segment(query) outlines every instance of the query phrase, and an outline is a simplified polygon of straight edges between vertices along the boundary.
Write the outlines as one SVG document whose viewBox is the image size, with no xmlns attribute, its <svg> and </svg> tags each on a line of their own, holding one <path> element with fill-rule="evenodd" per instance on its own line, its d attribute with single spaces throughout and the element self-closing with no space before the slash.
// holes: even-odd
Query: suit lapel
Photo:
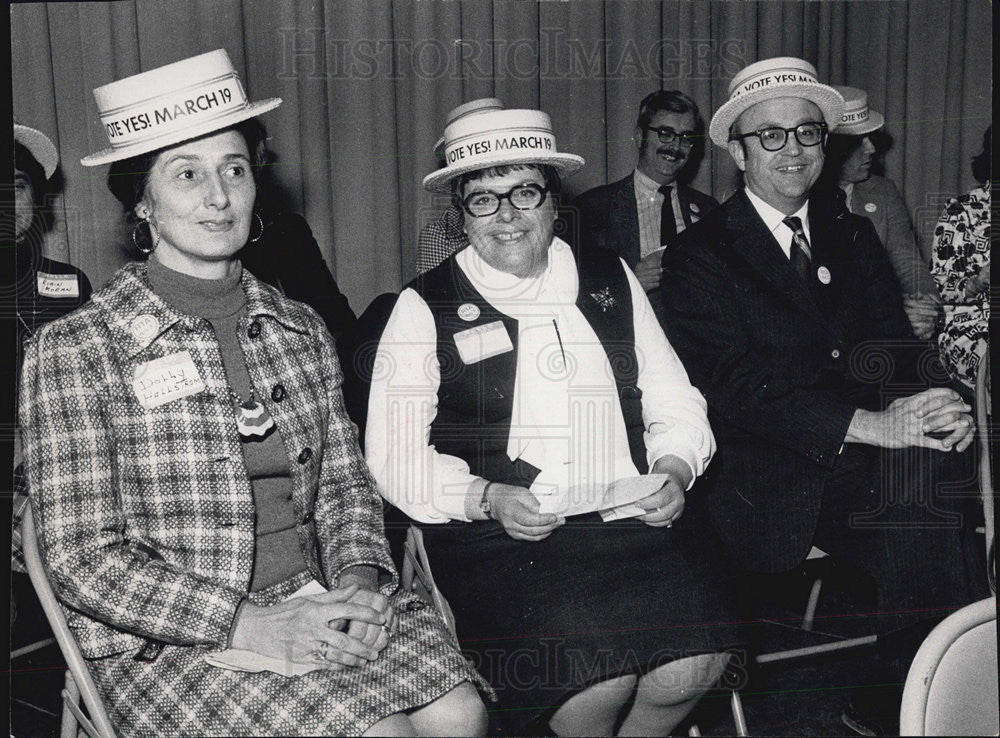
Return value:
<svg viewBox="0 0 1000 738">
<path fill-rule="evenodd" d="M 809 217 L 813 256 L 812 262 L 815 292 L 824 311 L 832 309 L 847 280 L 845 259 L 848 253 L 848 242 L 853 240 L 854 236 L 850 231 L 849 214 L 836 206 L 836 202 L 813 196 L 810 200 Z"/>
<path fill-rule="evenodd" d="M 634 173 L 620 181 L 620 185 L 615 193 L 612 214 L 615 229 L 621 244 L 621 248 L 619 252 L 627 263 L 634 266 L 640 260 L 638 213 L 634 187 Z"/>
<path fill-rule="evenodd" d="M 794 270 L 774 236 L 769 230 L 742 189 L 723 206 L 725 213 L 724 226 L 729 233 L 731 246 L 774 290 L 809 312 L 819 316 L 819 307 L 816 295 Z M 814 261 L 811 277 L 815 281 L 816 266 Z"/>
<path fill-rule="evenodd" d="M 691 227 L 692 223 L 691 204 L 691 200 L 688 187 L 683 185 L 676 185 L 680 208 L 685 229 Z"/>
</svg>

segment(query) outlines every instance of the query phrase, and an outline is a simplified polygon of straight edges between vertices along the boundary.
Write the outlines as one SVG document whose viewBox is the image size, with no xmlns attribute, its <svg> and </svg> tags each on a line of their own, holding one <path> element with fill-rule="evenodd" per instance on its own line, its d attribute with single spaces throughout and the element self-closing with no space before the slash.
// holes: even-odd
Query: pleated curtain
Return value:
<svg viewBox="0 0 1000 738">
<path fill-rule="evenodd" d="M 893 145 L 885 157 L 886 173 L 901 187 L 925 248 L 944 199 L 973 186 L 969 166 L 991 117 L 992 9 L 987 0 L 940 0 L 824 2 L 680 2 L 676 0 L 573 0 L 567 3 L 520 0 L 139 0 L 135 2 L 25 3 L 11 6 L 14 118 L 50 134 L 60 150 L 64 184 L 48 254 L 80 266 L 99 287 L 126 258 L 122 211 L 105 186 L 106 168 L 82 168 L 79 158 L 106 146 L 91 89 L 122 77 L 220 47 L 228 50 L 253 100 L 279 95 L 285 104 L 263 117 L 276 158 L 273 173 L 280 205 L 305 215 L 337 280 L 357 312 L 380 292 L 394 291 L 415 275 L 417 232 L 448 203 L 423 191 L 419 181 L 436 166 L 432 150 L 449 109 L 475 97 L 498 96 L 510 107 L 540 107 L 552 116 L 560 149 L 584 155 L 588 166 L 565 183 L 568 196 L 627 175 L 635 165 L 634 127 L 639 99 L 655 89 L 680 89 L 696 99 L 706 123 L 726 97 L 728 81 L 741 66 L 776 54 L 802 56 L 816 65 L 823 81 L 866 88 L 872 107 L 884 113 Z M 739 179 L 726 151 L 703 146 L 693 185 L 722 199 L 735 191 Z"/>
</svg>

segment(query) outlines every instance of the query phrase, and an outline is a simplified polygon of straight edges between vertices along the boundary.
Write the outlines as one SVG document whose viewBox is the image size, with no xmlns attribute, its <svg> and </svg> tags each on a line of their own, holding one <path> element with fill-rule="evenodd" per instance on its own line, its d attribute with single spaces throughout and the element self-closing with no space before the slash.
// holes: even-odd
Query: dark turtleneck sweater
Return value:
<svg viewBox="0 0 1000 738">
<path fill-rule="evenodd" d="M 252 488 L 256 512 L 256 539 L 255 560 L 250 589 L 256 591 L 272 586 L 306 569 L 306 564 L 295 528 L 296 522 L 292 500 L 292 484 L 287 456 L 278 427 L 264 438 L 242 438 L 244 460 Z M 235 418 L 236 406 L 249 398 L 252 383 L 238 338 L 238 322 L 245 313 L 246 301 L 241 284 L 241 269 L 223 279 L 201 279 L 175 271 L 151 257 L 148 262 L 148 278 L 153 291 L 177 311 L 205 319 L 211 324 L 217 338 L 225 372 L 234 397 L 230 398 Z M 256 391 L 254 397 L 262 403 L 262 392 Z"/>
</svg>

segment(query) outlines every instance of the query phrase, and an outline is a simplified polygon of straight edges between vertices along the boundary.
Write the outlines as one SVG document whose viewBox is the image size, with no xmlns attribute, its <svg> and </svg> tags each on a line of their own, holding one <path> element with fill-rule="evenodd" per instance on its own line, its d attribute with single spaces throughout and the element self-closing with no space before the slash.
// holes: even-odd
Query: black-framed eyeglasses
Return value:
<svg viewBox="0 0 1000 738">
<path fill-rule="evenodd" d="M 691 131 L 678 132 L 669 127 L 657 127 L 645 126 L 643 130 L 655 133 L 661 143 L 668 144 L 678 141 L 683 146 L 690 148 L 694 146 L 697 134 Z"/>
<path fill-rule="evenodd" d="M 770 127 L 760 129 L 749 133 L 739 134 L 730 134 L 729 141 L 741 140 L 753 136 L 758 137 L 764 149 L 772 152 L 780 150 L 786 145 L 789 133 L 794 133 L 796 139 L 801 146 L 810 147 L 818 145 L 824 142 L 827 131 L 827 125 L 822 122 L 806 122 L 792 128 Z"/>
<path fill-rule="evenodd" d="M 462 200 L 462 205 L 465 211 L 474 217 L 484 217 L 492 215 L 499 211 L 502 200 L 507 199 L 513 208 L 520 210 L 529 210 L 537 208 L 541 205 L 549 191 L 548 187 L 533 183 L 526 183 L 514 187 L 505 193 L 497 193 L 487 190 L 478 190 L 471 193 Z"/>
</svg>

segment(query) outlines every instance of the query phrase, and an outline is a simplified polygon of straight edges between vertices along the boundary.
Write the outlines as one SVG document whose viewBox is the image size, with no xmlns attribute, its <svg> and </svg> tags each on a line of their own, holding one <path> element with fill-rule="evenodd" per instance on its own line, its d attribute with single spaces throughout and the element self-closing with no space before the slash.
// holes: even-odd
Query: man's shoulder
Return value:
<svg viewBox="0 0 1000 738">
<path fill-rule="evenodd" d="M 700 205 L 706 213 L 718 207 L 719 203 L 715 198 L 689 185 L 681 184 L 679 188 L 687 199 L 692 202 Z"/>
<path fill-rule="evenodd" d="M 898 189 L 891 179 L 877 175 L 872 175 L 866 180 L 855 184 L 855 194 L 868 198 L 881 198 L 886 199 L 894 197 L 898 197 Z"/>
<path fill-rule="evenodd" d="M 597 186 L 582 193 L 575 198 L 574 204 L 595 204 L 611 198 L 615 196 L 632 185 L 634 175 L 630 174 L 625 177 L 617 181 L 602 185 Z"/>
</svg>

